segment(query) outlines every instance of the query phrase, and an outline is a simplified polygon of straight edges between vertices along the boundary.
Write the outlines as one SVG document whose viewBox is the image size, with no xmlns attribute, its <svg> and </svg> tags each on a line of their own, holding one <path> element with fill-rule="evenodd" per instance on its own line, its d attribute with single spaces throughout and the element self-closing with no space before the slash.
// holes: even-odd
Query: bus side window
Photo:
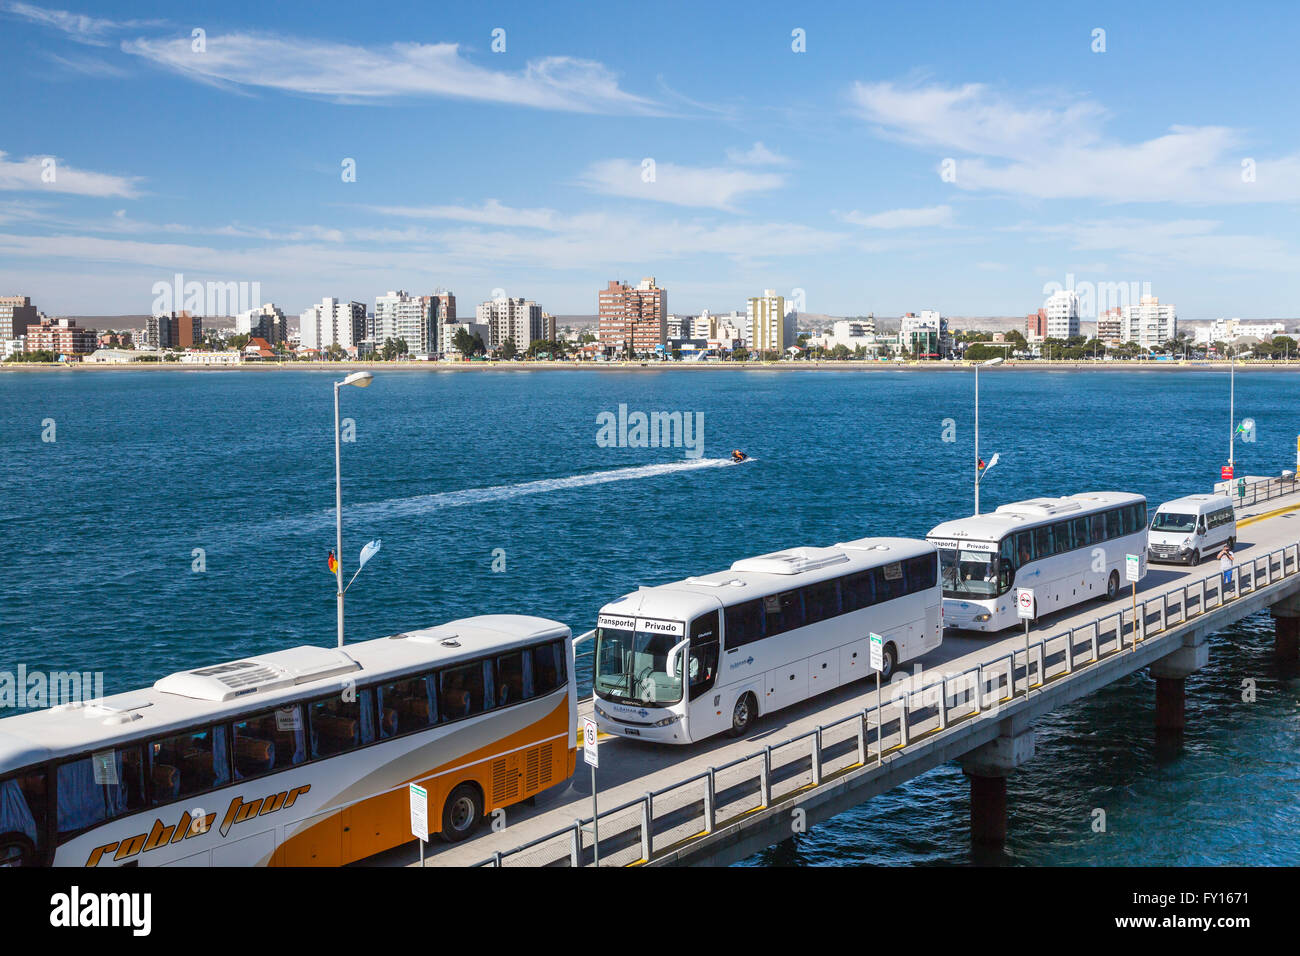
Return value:
<svg viewBox="0 0 1300 956">
<path fill-rule="evenodd" d="M 691 640 L 689 669 L 690 681 L 690 699 L 694 699 L 712 688 L 716 679 L 718 653 L 719 611 L 710 611 L 696 618 L 690 624 L 689 635 Z"/>
<path fill-rule="evenodd" d="M 725 609 L 725 638 L 727 650 L 762 639 L 764 620 L 762 598 L 731 605 Z"/>
<path fill-rule="evenodd" d="M 1017 532 L 1015 537 L 1016 543 L 1016 569 L 1018 570 L 1034 560 L 1033 535 L 1030 531 Z"/>
<path fill-rule="evenodd" d="M 41 861 L 44 855 L 46 838 L 47 800 L 47 773 L 42 770 L 33 770 L 0 781 L 0 834 L 21 834 L 31 842 L 34 853 L 32 859 L 25 860 L 21 858 L 21 850 L 11 849 L 9 855 L 0 855 L 0 866 L 29 864 Z"/>
<path fill-rule="evenodd" d="M 379 732 L 382 739 L 412 732 L 426 728 L 436 722 L 436 711 L 431 675 L 424 675 L 419 677 L 404 679 L 376 687 L 379 718 Z"/>
<path fill-rule="evenodd" d="M 769 637 L 804 626 L 803 604 L 799 591 L 793 590 L 767 596 L 763 599 L 764 619 L 764 634 Z"/>
<path fill-rule="evenodd" d="M 888 564 L 872 569 L 873 581 L 877 602 L 888 601 L 903 595 L 905 585 L 901 561 Z"/>
<path fill-rule="evenodd" d="M 840 581 L 843 613 L 848 613 L 870 606 L 875 603 L 875 596 L 872 575 L 870 569 L 845 576 Z"/>
<path fill-rule="evenodd" d="M 1035 552 L 1038 557 L 1045 557 L 1055 554 L 1053 527 L 1049 525 L 1034 529 L 1034 536 Z"/>
<path fill-rule="evenodd" d="M 907 559 L 905 566 L 907 593 L 913 593 L 929 589 L 935 586 L 937 579 L 937 571 L 936 556 L 928 555 L 922 555 Z"/>
<path fill-rule="evenodd" d="M 1053 527 L 1054 543 L 1055 553 L 1062 553 L 1073 549 L 1071 525 L 1069 521 L 1057 522 Z"/>
<path fill-rule="evenodd" d="M 137 745 L 103 751 L 60 765 L 57 772 L 57 810 L 59 838 L 145 807 L 145 795 L 141 746 Z"/>
<path fill-rule="evenodd" d="M 516 651 L 496 658 L 495 667 L 495 685 L 498 706 L 505 706 L 519 702 L 532 695 L 525 690 L 523 651 Z"/>
<path fill-rule="evenodd" d="M 306 759 L 307 738 L 301 706 L 295 704 L 258 714 L 233 723 L 233 752 L 236 778 L 247 778 L 301 763 Z"/>
<path fill-rule="evenodd" d="M 309 703 L 307 707 L 312 753 L 313 757 L 331 756 L 370 742 L 374 739 L 373 722 L 365 717 L 371 703 L 371 691 L 366 689 L 349 701 L 341 694 Z"/>
<path fill-rule="evenodd" d="M 224 785 L 229 782 L 229 773 L 225 725 L 216 726 L 155 740 L 148 746 L 151 755 L 150 772 L 153 788 L 153 806 L 161 805 Z"/>
<path fill-rule="evenodd" d="M 475 662 L 448 667 L 439 673 L 438 695 L 441 706 L 441 718 L 444 722 L 474 715 L 484 711 L 484 661 Z"/>
<path fill-rule="evenodd" d="M 1087 517 L 1083 517 L 1072 520 L 1073 540 L 1073 548 L 1082 548 L 1090 545 L 1089 532 L 1089 523 Z"/>
<path fill-rule="evenodd" d="M 1108 539 L 1113 539 L 1121 536 L 1121 522 L 1119 509 L 1112 509 L 1105 512 L 1106 526 L 1106 535 Z"/>
<path fill-rule="evenodd" d="M 560 686 L 564 675 L 562 661 L 563 643 L 552 643 L 533 648 L 531 652 L 532 658 L 533 686 L 535 694 L 540 695 L 551 692 Z"/>
<path fill-rule="evenodd" d="M 806 623 L 812 624 L 838 616 L 840 612 L 840 587 L 837 578 L 805 586 L 802 590 Z"/>
<path fill-rule="evenodd" d="M 1107 538 L 1106 519 L 1104 513 L 1097 513 L 1089 516 L 1090 528 L 1090 544 L 1102 544 Z"/>
</svg>

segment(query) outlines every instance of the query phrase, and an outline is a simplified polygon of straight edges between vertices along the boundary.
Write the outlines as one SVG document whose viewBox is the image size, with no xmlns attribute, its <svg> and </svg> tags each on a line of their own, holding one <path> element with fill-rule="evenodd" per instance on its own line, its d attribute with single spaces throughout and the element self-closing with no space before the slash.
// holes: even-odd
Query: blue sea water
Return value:
<svg viewBox="0 0 1300 956">
<path fill-rule="evenodd" d="M 959 371 L 787 372 L 651 369 L 627 371 L 448 371 L 379 369 L 372 388 L 342 390 L 343 416 L 355 421 L 355 441 L 343 444 L 344 558 L 349 573 L 364 542 L 380 537 L 383 549 L 348 592 L 348 639 L 366 639 L 476 613 L 512 611 L 552 617 L 586 631 L 600 605 L 631 588 L 723 568 L 738 558 L 799 544 L 817 545 L 872 534 L 922 535 L 941 520 L 970 512 L 973 376 Z M 0 669 L 101 670 L 109 693 L 143 685 L 175 670 L 303 643 L 334 644 L 334 594 L 326 559 L 334 537 L 332 372 L 290 370 L 226 371 L 135 370 L 0 374 Z M 1152 730 L 1153 688 L 1137 674 L 1040 722 L 1036 758 L 1010 781 L 1007 862 L 1061 864 L 1300 864 L 1300 681 L 1271 660 L 1271 622 L 1264 615 L 1216 635 L 1210 667 L 1188 680 L 1188 729 L 1180 746 L 1158 745 Z M 1036 495 L 1107 489 L 1138 491 L 1155 501 L 1210 488 L 1228 452 L 1228 378 L 1221 371 L 989 371 L 981 376 L 981 451 L 1001 458 L 983 482 L 983 506 Z M 755 864 L 964 863 L 973 861 L 966 831 L 968 787 L 956 766 L 944 766 L 748 862 Z M 1257 421 L 1257 442 L 1237 445 L 1238 473 L 1274 474 L 1294 465 L 1300 394 L 1290 373 L 1249 372 L 1237 375 L 1237 413 Z M 687 458 L 681 448 L 601 447 L 597 416 L 622 404 L 630 411 L 703 412 L 703 458 Z M 733 447 L 758 459 L 740 467 L 723 466 Z M 1256 702 L 1240 701 L 1246 678 L 1256 681 Z M 1091 828 L 1098 808 L 1106 810 L 1106 833 Z M 207 569 L 192 570 L 199 548 Z"/>
</svg>

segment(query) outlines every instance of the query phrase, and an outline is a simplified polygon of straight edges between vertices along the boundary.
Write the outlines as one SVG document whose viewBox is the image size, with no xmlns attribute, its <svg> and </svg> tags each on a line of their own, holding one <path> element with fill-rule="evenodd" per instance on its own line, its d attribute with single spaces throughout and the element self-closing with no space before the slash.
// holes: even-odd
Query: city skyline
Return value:
<svg viewBox="0 0 1300 956">
<path fill-rule="evenodd" d="M 261 283 L 262 297 L 296 316 L 326 296 L 371 303 L 382 290 L 453 290 L 466 303 L 524 296 L 556 315 L 595 315 L 600 285 L 657 275 L 681 314 L 736 307 L 768 287 L 815 314 L 1023 315 L 1044 305 L 1051 283 L 1144 284 L 1179 306 L 1179 320 L 1290 318 L 1300 312 L 1300 250 L 1289 215 L 1300 198 L 1300 148 L 1285 97 L 1296 20 L 1285 10 L 1271 32 L 1242 27 L 1243 12 L 1203 13 L 1205 30 L 1173 30 L 1175 7 L 1096 4 L 1077 16 L 1012 4 L 1008 16 L 944 6 L 900 9 L 889 23 L 760 3 L 752 19 L 670 3 L 672 33 L 651 44 L 622 43 L 628 33 L 651 30 L 640 8 L 614 8 L 598 18 L 513 5 L 432 11 L 406 5 L 376 23 L 339 4 L 321 3 L 313 12 L 200 5 L 182 20 L 165 4 L 138 3 L 128 18 L 102 4 L 42 5 L 0 2 L 14 67 L 0 80 L 11 117 L 0 150 L 0 295 L 28 295 L 49 315 L 148 314 L 155 284 L 179 272 L 198 281 Z M 1250 70 L 1202 68 L 1207 63 L 1250 63 Z M 863 56 L 873 50 L 903 51 L 898 59 Z M 940 9 L 945 30 L 927 28 Z"/>
</svg>

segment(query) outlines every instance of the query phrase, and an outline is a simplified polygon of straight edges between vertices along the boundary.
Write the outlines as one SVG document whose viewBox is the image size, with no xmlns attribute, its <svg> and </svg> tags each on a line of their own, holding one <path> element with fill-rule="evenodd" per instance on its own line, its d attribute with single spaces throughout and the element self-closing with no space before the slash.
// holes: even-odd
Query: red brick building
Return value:
<svg viewBox="0 0 1300 956">
<path fill-rule="evenodd" d="M 1047 318 L 1045 309 L 1039 309 L 1037 313 L 1028 315 L 1026 319 L 1026 340 L 1041 340 L 1046 338 L 1047 332 Z"/>
<path fill-rule="evenodd" d="M 598 293 L 598 337 L 602 347 L 621 351 L 630 343 L 636 354 L 655 352 L 656 347 L 666 343 L 667 319 L 666 289 L 657 287 L 653 277 L 644 278 L 636 287 L 611 279 L 606 288 Z"/>
<path fill-rule="evenodd" d="M 96 350 L 97 339 L 95 330 L 81 328 L 69 319 L 60 319 L 56 321 L 46 320 L 34 325 L 28 325 L 26 331 L 26 348 L 27 352 L 50 351 L 58 355 L 86 355 Z"/>
</svg>

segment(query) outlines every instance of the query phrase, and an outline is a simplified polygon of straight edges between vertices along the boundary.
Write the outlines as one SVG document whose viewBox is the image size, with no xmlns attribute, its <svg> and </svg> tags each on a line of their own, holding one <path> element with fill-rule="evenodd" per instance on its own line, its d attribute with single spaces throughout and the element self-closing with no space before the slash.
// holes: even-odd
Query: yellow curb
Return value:
<svg viewBox="0 0 1300 956">
<path fill-rule="evenodd" d="M 1289 506 L 1239 520 L 1237 523 L 1237 528 L 1280 515 L 1300 509 L 1300 502 Z"/>
</svg>

